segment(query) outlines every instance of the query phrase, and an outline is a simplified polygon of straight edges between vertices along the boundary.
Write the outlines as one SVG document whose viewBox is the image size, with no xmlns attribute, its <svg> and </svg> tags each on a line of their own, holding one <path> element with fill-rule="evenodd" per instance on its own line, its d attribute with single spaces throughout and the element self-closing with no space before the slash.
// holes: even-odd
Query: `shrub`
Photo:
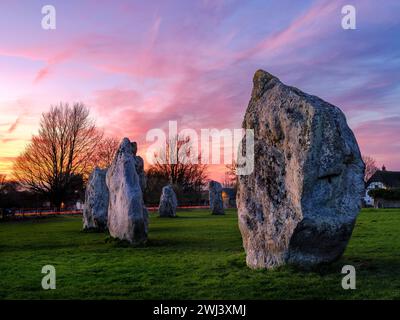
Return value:
<svg viewBox="0 0 400 320">
<path fill-rule="evenodd" d="M 396 188 L 398 189 L 375 189 L 371 190 L 368 192 L 369 196 L 370 196 L 375 199 L 375 198 L 379 198 L 387 200 L 400 200 L 400 188 Z"/>
</svg>

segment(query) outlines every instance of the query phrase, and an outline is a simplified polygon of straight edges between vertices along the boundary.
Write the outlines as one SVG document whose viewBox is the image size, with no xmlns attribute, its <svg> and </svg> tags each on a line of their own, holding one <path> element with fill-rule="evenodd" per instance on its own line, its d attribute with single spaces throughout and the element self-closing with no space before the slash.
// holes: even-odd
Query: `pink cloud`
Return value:
<svg viewBox="0 0 400 320">
<path fill-rule="evenodd" d="M 127 107 L 137 105 L 140 103 L 141 96 L 136 90 L 115 88 L 113 89 L 99 90 L 94 93 L 95 99 L 94 101 L 96 109 L 102 114 L 107 114 L 107 112 L 123 107 Z"/>
<path fill-rule="evenodd" d="M 45 78 L 47 77 L 50 72 L 50 67 L 48 66 L 45 67 L 39 70 L 34 80 L 34 83 L 38 83 L 39 82 Z"/>
<path fill-rule="evenodd" d="M 324 2 L 315 4 L 302 15 L 294 19 L 293 22 L 280 31 L 267 36 L 267 37 L 254 46 L 238 54 L 235 59 L 239 62 L 249 59 L 257 55 L 262 55 L 266 58 L 278 54 L 280 50 L 284 50 L 293 52 L 300 47 L 305 47 L 310 42 L 314 42 L 325 35 L 322 29 L 327 27 L 322 21 L 326 20 L 333 12 L 339 8 L 339 4 L 332 1 L 322 1 Z"/>
<path fill-rule="evenodd" d="M 36 74 L 33 81 L 35 84 L 38 83 L 47 77 L 56 66 L 70 59 L 82 49 L 86 44 L 86 36 L 70 42 L 63 43 L 59 46 L 45 46 L 39 42 L 38 44 L 30 46 L 26 45 L 22 47 L 18 46 L 0 47 L 0 56 L 21 58 L 34 61 L 40 61 L 45 63 L 45 66 L 39 69 Z"/>
<path fill-rule="evenodd" d="M 21 139 L 13 138 L 4 138 L 0 140 L 1 142 L 5 144 L 11 142 L 18 141 Z"/>
<path fill-rule="evenodd" d="M 94 1 L 87 2 L 100 13 L 104 12 L 111 22 L 97 25 L 102 14 L 85 17 L 88 11 L 82 10 L 80 15 L 83 19 L 75 25 L 71 32 L 61 33 L 60 39 L 51 37 L 52 45 L 44 45 L 49 39 L 40 35 L 30 44 L 10 45 L 0 44 L 0 55 L 4 57 L 15 57 L 33 61 L 34 70 L 29 80 L 41 85 L 34 88 L 35 111 L 39 114 L 49 105 L 66 96 L 83 101 L 92 106 L 107 134 L 121 138 L 126 135 L 138 141 L 145 147 L 145 136 L 148 129 L 167 126 L 168 120 L 177 120 L 179 128 L 239 128 L 249 99 L 253 72 L 260 67 L 276 73 L 285 83 L 297 79 L 298 86 L 306 91 L 310 88 L 323 98 L 327 97 L 345 108 L 351 118 L 355 112 L 362 115 L 365 109 L 374 112 L 389 108 L 383 98 L 387 96 L 386 88 L 391 86 L 390 80 L 395 80 L 395 67 L 386 80 L 387 70 L 377 77 L 368 67 L 369 59 L 357 68 L 349 67 L 348 50 L 365 49 L 360 43 L 342 50 L 344 33 L 338 36 L 335 30 L 340 30 L 340 9 L 342 2 L 324 1 L 314 2 L 288 24 L 267 24 L 278 32 L 272 32 L 265 27 L 265 22 L 258 19 L 251 20 L 245 15 L 240 20 L 254 28 L 254 33 L 248 34 L 236 19 L 242 13 L 235 10 L 239 4 L 245 6 L 243 2 L 229 2 L 205 0 L 200 2 L 143 3 L 119 2 L 110 6 L 107 1 Z M 388 160 L 389 154 L 369 132 L 376 130 L 362 123 L 357 129 L 362 150 Z M 362 83 L 348 78 L 361 71 Z M 395 143 L 388 131 L 382 138 Z M 47 95 L 41 93 L 49 88 L 57 88 Z M 375 71 L 379 71 L 384 65 L 378 61 Z M 283 6 L 270 5 L 271 15 L 275 9 Z M 386 125 L 386 123 L 371 123 L 373 127 Z M 348 79 L 346 84 L 338 83 L 338 79 Z M 290 4 L 302 11 L 305 6 Z M 363 11 L 366 5 L 360 3 L 357 8 Z M 192 9 L 195 14 L 187 16 L 188 9 Z M 11 110 L 11 106 L 4 106 L 2 111 Z M 51 77 L 58 81 L 42 81 Z M 331 47 L 323 49 L 328 43 Z"/>
<path fill-rule="evenodd" d="M 360 145 L 361 150 L 363 154 L 371 156 L 376 159 L 379 165 L 385 164 L 389 170 L 400 170 L 400 143 L 399 139 L 400 135 L 400 118 L 398 115 L 393 117 L 389 117 L 376 120 L 372 120 L 364 122 L 354 128 L 354 131 Z"/>
<path fill-rule="evenodd" d="M 7 133 L 11 133 L 15 131 L 19 124 L 21 119 L 19 116 L 11 125 L 7 131 Z"/>
</svg>

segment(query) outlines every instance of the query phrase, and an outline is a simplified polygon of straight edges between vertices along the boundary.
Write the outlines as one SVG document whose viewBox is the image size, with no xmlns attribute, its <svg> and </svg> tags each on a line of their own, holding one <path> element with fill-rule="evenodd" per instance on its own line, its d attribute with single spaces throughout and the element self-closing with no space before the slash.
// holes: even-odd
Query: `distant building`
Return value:
<svg viewBox="0 0 400 320">
<path fill-rule="evenodd" d="M 400 172 L 396 171 L 387 171 L 384 165 L 382 169 L 375 172 L 366 183 L 366 191 L 364 201 L 367 206 L 375 206 L 374 199 L 367 193 L 371 190 L 376 189 L 391 189 L 400 188 Z"/>
</svg>

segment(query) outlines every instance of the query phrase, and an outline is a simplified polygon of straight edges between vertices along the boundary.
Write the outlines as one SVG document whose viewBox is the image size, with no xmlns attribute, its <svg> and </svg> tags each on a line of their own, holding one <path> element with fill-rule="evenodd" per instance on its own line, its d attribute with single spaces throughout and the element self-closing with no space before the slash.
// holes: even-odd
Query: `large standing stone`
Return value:
<svg viewBox="0 0 400 320">
<path fill-rule="evenodd" d="M 160 199 L 159 212 L 160 217 L 176 217 L 177 199 L 176 195 L 171 185 L 168 185 L 163 187 L 161 197 Z"/>
<path fill-rule="evenodd" d="M 147 241 L 148 221 L 147 211 L 144 205 L 140 179 L 136 169 L 136 161 L 134 151 L 134 145 L 130 142 L 128 138 L 124 138 L 117 152 L 112 164 L 108 170 L 106 178 L 106 182 L 109 190 L 110 196 L 108 211 L 108 228 L 111 236 L 123 240 L 128 240 L 130 243 L 139 244 Z"/>
<path fill-rule="evenodd" d="M 239 177 L 237 198 L 240 229 L 247 258 L 247 264 L 253 268 L 271 268 L 287 263 L 298 265 L 306 268 L 323 263 L 329 263 L 339 258 L 344 251 L 352 232 L 356 218 L 359 213 L 364 186 L 364 166 L 356 140 L 340 109 L 315 96 L 309 95 L 295 88 L 284 85 L 279 79 L 262 70 L 255 73 L 252 96 L 243 121 L 243 129 L 254 129 L 254 170 L 252 174 Z"/>
<path fill-rule="evenodd" d="M 222 185 L 218 182 L 211 180 L 209 183 L 209 196 L 210 208 L 212 212 L 213 215 L 223 215 L 224 213 L 224 209 L 222 195 Z"/>
<path fill-rule="evenodd" d="M 107 169 L 102 170 L 97 167 L 91 174 L 88 181 L 86 189 L 84 210 L 83 211 L 83 230 L 96 229 L 102 231 L 107 228 L 108 206 L 109 198 L 109 194 L 108 189 L 106 183 L 106 177 Z"/>
</svg>

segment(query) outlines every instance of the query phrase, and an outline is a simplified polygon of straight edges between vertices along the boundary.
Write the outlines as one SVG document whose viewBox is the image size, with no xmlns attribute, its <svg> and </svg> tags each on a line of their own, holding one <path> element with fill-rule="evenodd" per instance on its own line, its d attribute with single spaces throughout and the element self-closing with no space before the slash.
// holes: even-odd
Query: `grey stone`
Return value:
<svg viewBox="0 0 400 320">
<path fill-rule="evenodd" d="M 163 187 L 161 197 L 160 199 L 159 212 L 160 217 L 176 217 L 177 199 L 176 195 L 171 185 L 168 185 Z"/>
<path fill-rule="evenodd" d="M 102 231 L 107 228 L 108 206 L 109 198 L 109 194 L 108 189 L 106 183 L 106 177 L 107 169 L 102 170 L 98 168 L 96 168 L 91 174 L 88 181 L 86 188 L 85 199 L 85 203 L 83 213 L 83 229 L 86 230 L 90 229 Z"/>
<path fill-rule="evenodd" d="M 136 142 L 132 142 L 132 145 L 133 153 L 135 161 L 135 165 L 136 171 L 139 177 L 140 185 L 143 193 L 144 193 L 146 186 L 146 178 L 144 170 L 144 163 L 143 159 L 139 156 L 137 156 L 137 144 Z"/>
<path fill-rule="evenodd" d="M 284 85 L 279 79 L 264 71 L 260 70 L 255 73 L 252 95 L 243 122 L 243 129 L 254 129 L 254 171 L 248 176 L 239 176 L 237 198 L 239 225 L 246 254 L 247 265 L 253 268 L 272 268 L 288 263 L 307 268 L 337 260 L 343 253 L 350 238 L 361 204 L 361 200 L 364 190 L 364 166 L 356 140 L 341 110 L 317 97 L 305 93 L 296 88 Z"/>
<path fill-rule="evenodd" d="M 209 183 L 209 196 L 210 208 L 212 212 L 213 215 L 223 215 L 224 213 L 224 208 L 222 196 L 222 186 L 219 182 L 211 180 Z"/>
<path fill-rule="evenodd" d="M 147 242 L 148 226 L 148 213 L 144 204 L 140 178 L 136 170 L 136 162 L 134 149 L 134 145 L 130 142 L 128 138 L 124 138 L 120 145 L 112 164 L 108 170 L 106 177 L 106 181 L 109 191 L 110 197 L 108 211 L 108 228 L 111 236 L 122 240 L 126 240 L 133 244 L 139 244 Z"/>
</svg>

